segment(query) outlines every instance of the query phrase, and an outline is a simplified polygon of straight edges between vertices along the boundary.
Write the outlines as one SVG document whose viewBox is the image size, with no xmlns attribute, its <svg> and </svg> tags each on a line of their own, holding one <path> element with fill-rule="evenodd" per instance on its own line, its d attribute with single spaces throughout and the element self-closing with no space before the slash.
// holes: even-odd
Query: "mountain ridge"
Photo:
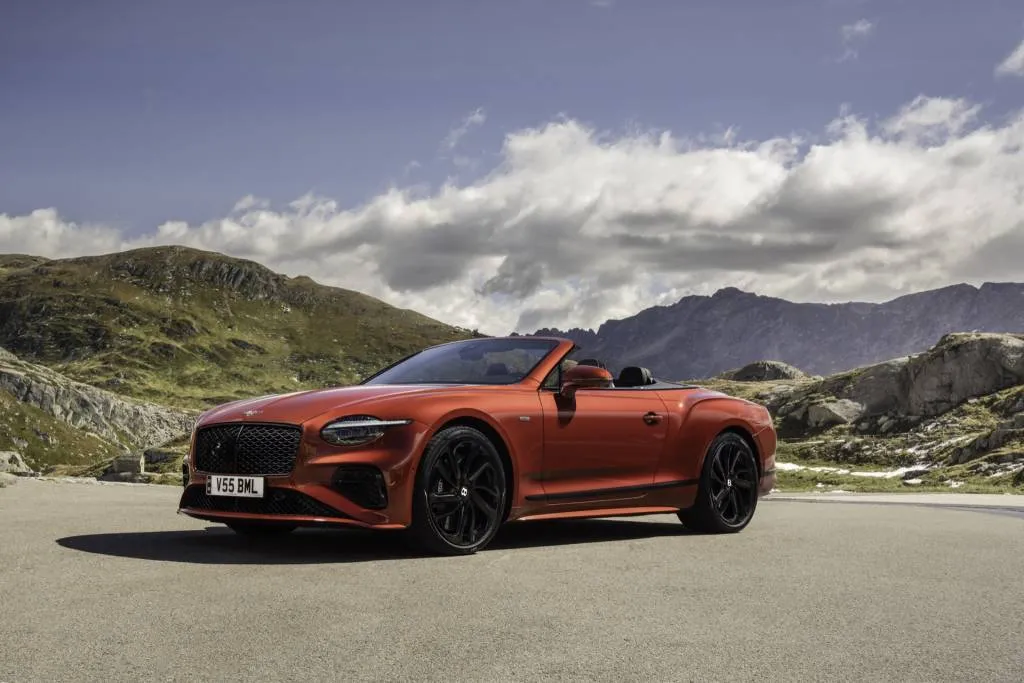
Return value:
<svg viewBox="0 0 1024 683">
<path fill-rule="evenodd" d="M 884 302 L 795 302 L 727 287 L 708 295 L 688 295 L 671 304 L 651 307 L 625 318 L 605 321 L 596 329 L 573 329 L 541 328 L 532 334 L 569 337 L 585 348 L 587 355 L 599 357 L 613 368 L 639 364 L 662 376 L 675 379 L 707 378 L 755 362 L 769 359 L 793 365 L 806 372 L 824 375 L 923 351 L 945 335 L 958 332 L 1016 333 L 1024 331 L 1024 283 L 986 282 L 979 286 L 963 283 L 903 295 Z"/>
</svg>

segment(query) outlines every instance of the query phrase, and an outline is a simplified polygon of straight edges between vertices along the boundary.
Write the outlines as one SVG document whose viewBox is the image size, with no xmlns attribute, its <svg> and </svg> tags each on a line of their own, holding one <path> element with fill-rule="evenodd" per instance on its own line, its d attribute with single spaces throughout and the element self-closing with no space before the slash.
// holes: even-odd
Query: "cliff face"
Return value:
<svg viewBox="0 0 1024 683">
<path fill-rule="evenodd" d="M 689 379 L 710 377 L 757 361 L 772 360 L 790 364 L 812 374 L 825 375 L 926 350 L 945 334 L 972 331 L 1006 333 L 1024 332 L 1024 284 L 985 284 L 979 288 L 962 284 L 905 296 L 880 304 L 856 303 L 834 304 L 799 303 L 743 292 L 734 288 L 723 289 L 710 296 L 689 296 L 672 305 L 647 309 L 629 318 L 605 322 L 598 330 L 543 330 L 536 333 L 571 337 L 584 347 L 587 356 L 600 358 L 616 369 L 624 365 L 640 365 L 667 379 Z"/>
<path fill-rule="evenodd" d="M 69 379 L 47 368 L 24 362 L 0 348 L 0 397 L 4 414 L 0 428 L 0 450 L 10 449 L 23 455 L 33 465 L 49 462 L 85 462 L 110 456 L 116 453 L 142 449 L 179 439 L 190 432 L 198 412 L 177 410 L 153 404 L 131 400 Z"/>
</svg>

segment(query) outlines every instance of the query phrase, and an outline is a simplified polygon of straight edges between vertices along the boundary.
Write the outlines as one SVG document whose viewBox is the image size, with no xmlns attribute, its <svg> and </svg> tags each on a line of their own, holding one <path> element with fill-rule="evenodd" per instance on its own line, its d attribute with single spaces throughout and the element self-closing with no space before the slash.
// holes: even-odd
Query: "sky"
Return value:
<svg viewBox="0 0 1024 683">
<path fill-rule="evenodd" d="M 798 301 L 875 301 L 957 282 L 1024 281 L 1024 6 L 1017 0 L 553 0 L 454 1 L 217 0 L 0 2 L 0 252 L 62 257 L 178 243 L 255 260 L 281 272 L 363 292 L 448 322 L 492 334 L 597 325 L 684 297 L 734 287 Z"/>
</svg>

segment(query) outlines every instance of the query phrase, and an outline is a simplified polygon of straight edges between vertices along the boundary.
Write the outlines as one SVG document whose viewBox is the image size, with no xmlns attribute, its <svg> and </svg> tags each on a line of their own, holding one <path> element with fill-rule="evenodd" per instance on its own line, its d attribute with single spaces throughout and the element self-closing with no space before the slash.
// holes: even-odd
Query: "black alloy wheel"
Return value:
<svg viewBox="0 0 1024 683">
<path fill-rule="evenodd" d="M 693 506 L 678 513 L 679 519 L 691 530 L 707 533 L 735 533 L 746 527 L 752 519 L 758 503 L 759 473 L 755 454 L 745 439 L 733 432 L 726 432 L 719 435 L 712 443 L 705 458 L 697 498 Z"/>
<path fill-rule="evenodd" d="M 429 551 L 442 554 L 471 554 L 481 549 L 491 541 L 503 522 L 506 492 L 505 469 L 498 451 L 488 438 L 478 430 L 468 426 L 455 426 L 441 431 L 431 440 L 420 463 L 414 503 L 412 532 L 416 540 Z"/>
</svg>

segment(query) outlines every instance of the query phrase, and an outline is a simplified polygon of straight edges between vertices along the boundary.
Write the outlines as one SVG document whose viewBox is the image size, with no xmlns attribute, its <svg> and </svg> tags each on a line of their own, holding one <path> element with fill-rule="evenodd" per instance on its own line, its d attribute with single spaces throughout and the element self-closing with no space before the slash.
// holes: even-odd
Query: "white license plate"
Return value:
<svg viewBox="0 0 1024 683">
<path fill-rule="evenodd" d="M 255 477 L 224 475 L 208 475 L 206 482 L 206 491 L 208 495 L 221 496 L 255 498 L 262 498 L 264 490 L 264 481 L 262 477 Z"/>
</svg>

